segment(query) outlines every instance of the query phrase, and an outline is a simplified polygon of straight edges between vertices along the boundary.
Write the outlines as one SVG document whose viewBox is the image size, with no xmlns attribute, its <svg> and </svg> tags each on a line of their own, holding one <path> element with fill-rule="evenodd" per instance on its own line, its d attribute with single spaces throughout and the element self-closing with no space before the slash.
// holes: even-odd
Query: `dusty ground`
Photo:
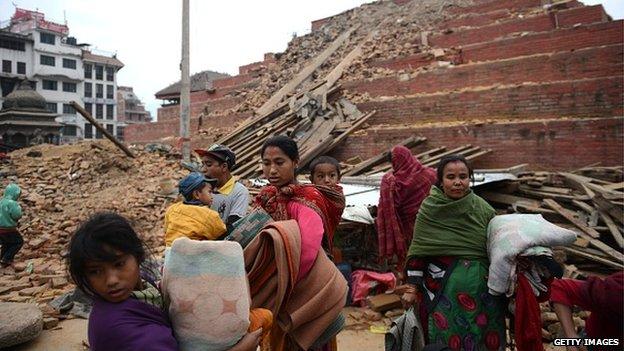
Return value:
<svg viewBox="0 0 624 351">
<path fill-rule="evenodd" d="M 83 319 L 70 319 L 72 320 L 61 321 L 57 328 L 50 330 L 44 330 L 38 338 L 30 342 L 11 349 L 14 351 L 81 351 L 86 349 L 83 345 L 83 340 L 87 340 L 87 321 Z M 338 335 L 338 345 L 340 351 L 358 351 L 371 350 L 369 351 L 383 350 L 384 338 L 384 334 L 376 334 L 366 330 L 352 330 L 346 329 Z"/>
</svg>

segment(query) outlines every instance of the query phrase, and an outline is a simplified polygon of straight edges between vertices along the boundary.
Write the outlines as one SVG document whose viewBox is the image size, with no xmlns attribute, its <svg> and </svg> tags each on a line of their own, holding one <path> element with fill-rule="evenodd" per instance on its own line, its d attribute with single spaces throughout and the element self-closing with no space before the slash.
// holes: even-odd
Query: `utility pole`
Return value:
<svg viewBox="0 0 624 351">
<path fill-rule="evenodd" d="M 182 44 L 181 67 L 181 79 L 180 102 L 180 136 L 182 143 L 182 157 L 184 162 L 190 162 L 190 78 L 189 47 L 189 0 L 183 0 L 182 13 Z"/>
</svg>

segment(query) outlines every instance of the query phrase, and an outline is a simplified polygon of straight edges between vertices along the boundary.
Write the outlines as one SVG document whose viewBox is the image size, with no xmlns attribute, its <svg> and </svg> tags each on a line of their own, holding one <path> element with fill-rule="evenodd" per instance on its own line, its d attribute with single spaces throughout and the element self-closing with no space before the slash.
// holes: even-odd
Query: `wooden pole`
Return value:
<svg viewBox="0 0 624 351">
<path fill-rule="evenodd" d="M 181 148 L 183 162 L 190 162 L 190 77 L 189 48 L 189 0 L 183 0 L 182 33 L 181 76 L 180 105 L 180 137 L 182 141 L 182 150 Z"/>
<path fill-rule="evenodd" d="M 135 159 L 135 156 L 127 147 L 111 134 L 98 122 L 81 106 L 75 101 L 71 101 L 70 104 L 90 123 L 95 126 L 96 129 L 102 132 L 104 136 L 115 144 L 119 148 L 128 156 Z"/>
</svg>

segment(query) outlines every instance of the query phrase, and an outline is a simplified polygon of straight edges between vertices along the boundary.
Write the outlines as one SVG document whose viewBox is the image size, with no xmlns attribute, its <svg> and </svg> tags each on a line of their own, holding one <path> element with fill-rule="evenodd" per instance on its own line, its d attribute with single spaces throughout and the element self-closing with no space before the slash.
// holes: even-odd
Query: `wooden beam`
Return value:
<svg viewBox="0 0 624 351">
<path fill-rule="evenodd" d="M 612 248 L 604 243 L 598 239 L 600 235 L 598 232 L 593 229 L 588 227 L 572 216 L 569 211 L 560 206 L 557 202 L 551 199 L 545 199 L 543 202 L 561 215 L 577 227 L 582 231 L 580 234 L 582 236 L 586 236 L 589 241 L 591 245 L 599 249 L 604 252 L 608 255 L 618 260 L 618 262 L 624 262 L 624 255 L 620 252 Z"/>
<path fill-rule="evenodd" d="M 600 210 L 599 214 L 604 223 L 606 224 L 611 234 L 616 242 L 619 246 L 620 248 L 624 248 L 624 239 L 618 227 L 608 214 Z"/>
<path fill-rule="evenodd" d="M 81 115 L 88 121 L 97 129 L 102 132 L 104 136 L 115 144 L 119 148 L 128 156 L 135 159 L 135 155 L 122 143 L 114 136 L 111 134 L 95 119 L 81 106 L 75 101 L 71 101 L 70 104 Z"/>
<path fill-rule="evenodd" d="M 601 236 L 598 232 L 591 228 L 590 228 L 581 221 L 573 216 L 571 212 L 560 205 L 553 199 L 543 199 L 544 203 L 551 208 L 557 212 L 582 231 L 594 239 L 597 239 Z"/>
<path fill-rule="evenodd" d="M 624 269 L 624 265 L 593 255 L 571 247 L 564 247 L 565 251 L 570 254 L 597 262 L 616 269 Z"/>
<path fill-rule="evenodd" d="M 343 33 L 337 38 L 322 52 L 312 60 L 312 62 L 305 67 L 289 82 L 280 89 L 259 108 L 255 111 L 259 115 L 263 115 L 271 111 L 275 106 L 281 102 L 283 98 L 293 91 L 303 82 L 333 54 L 350 36 L 358 27 L 351 28 Z"/>
</svg>

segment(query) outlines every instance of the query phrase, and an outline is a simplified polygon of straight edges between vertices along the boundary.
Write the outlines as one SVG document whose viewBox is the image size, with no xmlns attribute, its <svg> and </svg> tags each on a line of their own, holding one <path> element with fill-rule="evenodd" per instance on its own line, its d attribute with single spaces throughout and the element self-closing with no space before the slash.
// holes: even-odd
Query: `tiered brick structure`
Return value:
<svg viewBox="0 0 624 351">
<path fill-rule="evenodd" d="M 411 135 L 428 137 L 428 147 L 461 145 L 469 143 L 494 150 L 474 166 L 499 168 L 524 163 L 551 169 L 567 169 L 600 162 L 604 165 L 619 165 L 624 158 L 623 112 L 624 36 L 624 21 L 612 21 L 600 5 L 587 7 L 577 1 L 560 2 L 554 6 L 543 0 L 474 0 L 473 5 L 448 9 L 455 16 L 436 24 L 436 28 L 410 40 L 427 49 L 417 54 L 390 59 L 366 61 L 366 66 L 388 68 L 396 73 L 363 80 L 351 80 L 348 76 L 339 81 L 344 89 L 359 96 L 358 108 L 363 111 L 378 110 L 368 122 L 368 127 L 353 134 L 334 152 L 334 156 L 343 160 L 355 156 L 366 158 L 373 156 Z M 250 88 L 257 83 L 257 74 L 272 56 L 262 62 L 240 67 L 239 76 L 214 81 L 214 92 L 196 92 L 192 97 L 192 130 L 198 129 L 198 116 L 205 108 L 213 111 L 232 107 L 244 98 L 228 95 L 233 91 Z M 129 140 L 146 141 L 169 135 L 175 135 L 178 127 L 176 106 L 160 108 L 158 127 L 147 130 L 140 126 L 127 132 Z M 312 30 L 321 30 L 331 17 L 312 22 Z M 225 120 L 235 122 L 248 116 L 228 116 Z M 409 42 L 396 42 L 399 48 Z M 394 1 L 399 5 L 408 1 Z"/>
<path fill-rule="evenodd" d="M 369 94 L 370 100 L 357 105 L 362 111 L 377 110 L 377 114 L 368 121 L 370 127 L 349 137 L 341 148 L 336 149 L 334 156 L 342 160 L 355 156 L 370 157 L 413 134 L 428 137 L 428 146 L 450 146 L 470 143 L 492 149 L 492 153 L 479 160 L 477 167 L 506 167 L 525 162 L 537 166 L 556 169 L 572 168 L 600 162 L 604 165 L 619 165 L 624 158 L 623 111 L 623 21 L 611 21 L 601 6 L 587 6 L 574 2 L 567 3 L 566 8 L 545 8 L 541 0 L 477 0 L 472 7 L 451 9 L 458 17 L 439 24 L 439 31 L 428 34 L 426 41 L 434 49 L 444 49 L 445 55 L 440 57 L 427 53 L 368 63 L 373 66 L 400 71 L 394 76 L 365 80 L 343 82 L 345 90 Z M 428 70 L 415 70 L 428 65 Z"/>
</svg>

